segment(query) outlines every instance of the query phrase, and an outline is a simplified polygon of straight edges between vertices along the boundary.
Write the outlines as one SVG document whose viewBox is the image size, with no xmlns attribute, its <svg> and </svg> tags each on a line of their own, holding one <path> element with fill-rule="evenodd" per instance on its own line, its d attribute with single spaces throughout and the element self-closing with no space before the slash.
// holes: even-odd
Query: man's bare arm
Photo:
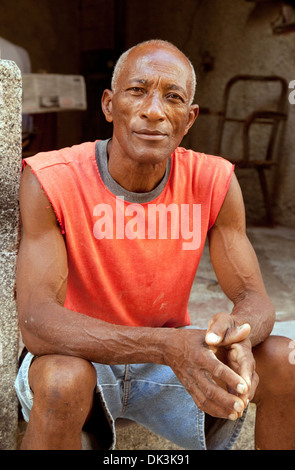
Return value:
<svg viewBox="0 0 295 470">
<path fill-rule="evenodd" d="M 266 292 L 256 255 L 246 234 L 244 205 L 239 185 L 234 175 L 230 187 L 216 222 L 209 235 L 211 261 L 221 287 L 227 296 L 235 304 L 231 315 L 228 319 L 230 323 L 227 328 L 224 314 L 214 317 L 210 325 L 210 331 L 221 337 L 226 336 L 222 342 L 232 343 L 231 334 L 236 335 L 236 329 L 229 326 L 240 326 L 244 324 L 249 324 L 251 328 L 249 338 L 253 347 L 268 337 L 273 327 L 275 316 L 274 307 Z M 221 326 L 224 321 L 224 327 Z"/>
</svg>

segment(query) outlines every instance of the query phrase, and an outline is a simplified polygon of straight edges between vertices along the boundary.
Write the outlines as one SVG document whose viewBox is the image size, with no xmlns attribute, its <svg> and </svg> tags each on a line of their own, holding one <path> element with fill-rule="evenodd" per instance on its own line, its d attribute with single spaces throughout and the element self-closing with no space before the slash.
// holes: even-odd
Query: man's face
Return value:
<svg viewBox="0 0 295 470">
<path fill-rule="evenodd" d="M 167 159 L 179 144 L 192 125 L 197 115 L 197 105 L 191 106 L 190 102 L 192 93 L 191 72 L 187 61 L 180 53 L 168 48 L 160 48 L 153 46 L 135 48 L 129 55 L 125 66 L 119 76 L 116 88 L 113 92 L 106 91 L 103 98 L 103 107 L 107 120 L 113 123 L 113 142 L 117 150 L 120 149 L 122 156 L 131 158 L 139 163 L 158 163 Z"/>
</svg>

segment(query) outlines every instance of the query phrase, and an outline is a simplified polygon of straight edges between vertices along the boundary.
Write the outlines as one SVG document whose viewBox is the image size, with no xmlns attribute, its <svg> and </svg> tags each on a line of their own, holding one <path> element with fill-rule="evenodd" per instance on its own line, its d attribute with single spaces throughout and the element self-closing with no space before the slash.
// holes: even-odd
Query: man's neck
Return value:
<svg viewBox="0 0 295 470">
<path fill-rule="evenodd" d="M 108 166 L 109 172 L 112 177 L 118 184 L 129 192 L 142 193 L 150 192 L 157 187 L 165 175 L 168 159 L 162 162 L 154 164 L 152 163 L 140 163 L 127 158 L 122 158 L 114 151 L 112 151 L 112 141 L 109 141 L 107 150 L 108 152 Z"/>
</svg>

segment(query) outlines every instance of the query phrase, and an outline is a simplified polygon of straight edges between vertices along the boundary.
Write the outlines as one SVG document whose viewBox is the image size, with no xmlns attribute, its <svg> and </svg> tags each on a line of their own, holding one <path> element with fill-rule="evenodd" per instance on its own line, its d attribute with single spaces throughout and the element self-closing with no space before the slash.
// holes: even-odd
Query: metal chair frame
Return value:
<svg viewBox="0 0 295 470">
<path fill-rule="evenodd" d="M 277 76 L 243 75 L 238 75 L 231 78 L 226 85 L 223 98 L 223 106 L 222 110 L 218 115 L 220 120 L 217 133 L 216 152 L 217 155 L 222 155 L 222 144 L 224 133 L 224 129 L 227 122 L 239 122 L 243 127 L 243 151 L 241 159 L 234 159 L 224 156 L 238 168 L 250 168 L 255 169 L 258 173 L 261 188 L 263 195 L 268 224 L 273 227 L 274 223 L 271 199 L 264 170 L 268 170 L 277 164 L 274 158 L 274 153 L 280 127 L 287 120 L 286 105 L 286 99 L 288 91 L 288 83 L 284 78 Z M 278 101 L 276 110 L 260 110 L 254 111 L 243 119 L 229 116 L 228 110 L 232 88 L 237 82 L 278 82 L 281 86 L 281 92 Z M 272 127 L 267 147 L 265 159 L 254 160 L 250 158 L 250 129 L 253 124 L 268 125 Z"/>
</svg>

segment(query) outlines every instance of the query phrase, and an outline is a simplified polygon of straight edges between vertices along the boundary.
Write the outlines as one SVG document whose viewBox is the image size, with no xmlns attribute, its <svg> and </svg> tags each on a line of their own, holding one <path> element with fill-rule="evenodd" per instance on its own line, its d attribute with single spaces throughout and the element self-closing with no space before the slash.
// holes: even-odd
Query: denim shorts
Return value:
<svg viewBox="0 0 295 470">
<path fill-rule="evenodd" d="M 246 412 L 236 422 L 224 419 L 216 419 L 208 416 L 196 406 L 192 398 L 178 380 L 169 366 L 147 363 L 145 364 L 117 365 L 113 366 L 98 364 L 93 364 L 97 373 L 97 392 L 96 397 L 99 402 L 100 416 L 97 420 L 97 428 L 101 428 L 101 416 L 109 426 L 109 441 L 105 445 L 104 449 L 115 449 L 116 438 L 115 423 L 117 418 L 125 418 L 138 423 L 153 432 L 165 438 L 184 449 L 191 450 L 229 450 L 236 441 L 245 418 Z M 28 383 L 28 372 L 33 356 L 28 352 L 22 363 L 15 383 L 15 387 L 22 409 L 24 419 L 28 422 L 31 409 L 33 405 L 33 394 Z"/>
</svg>

